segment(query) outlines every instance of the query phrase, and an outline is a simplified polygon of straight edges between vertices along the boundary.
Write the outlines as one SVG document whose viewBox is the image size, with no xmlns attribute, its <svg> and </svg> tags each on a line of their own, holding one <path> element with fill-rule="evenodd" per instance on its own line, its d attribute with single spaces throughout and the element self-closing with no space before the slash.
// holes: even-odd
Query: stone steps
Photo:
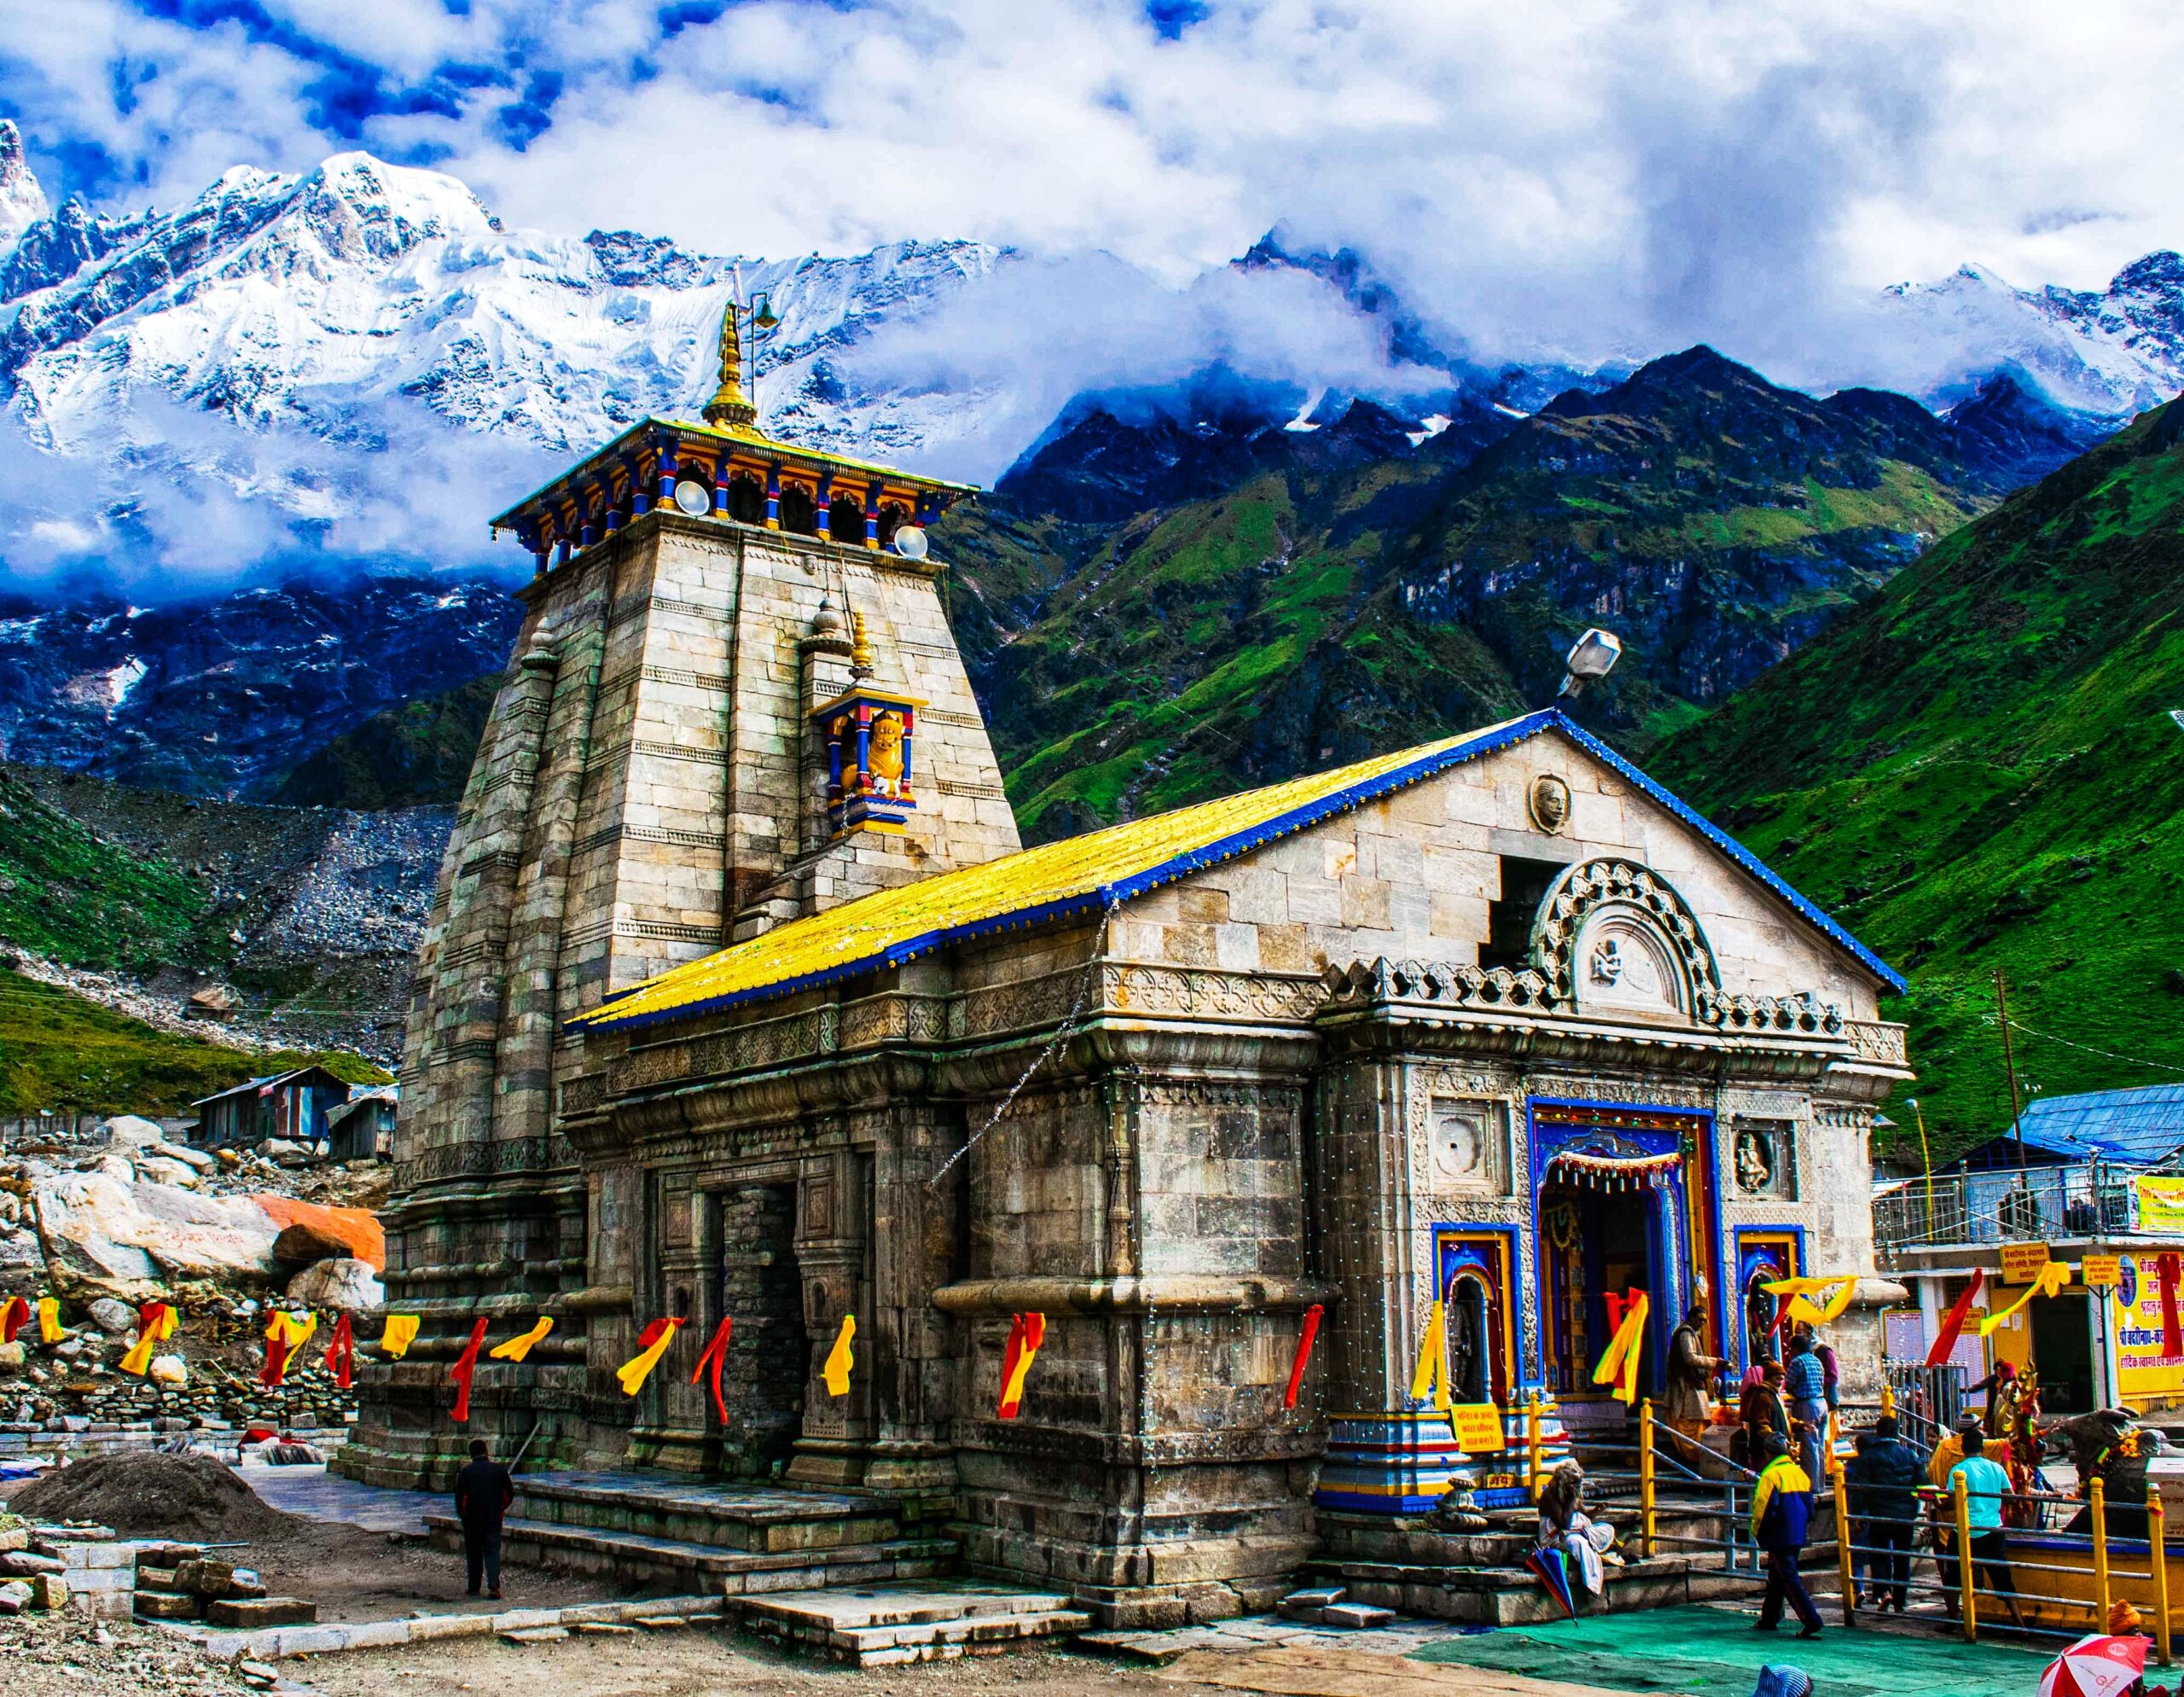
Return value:
<svg viewBox="0 0 2184 1697">
<path fill-rule="evenodd" d="M 1544 1624 L 1564 1618 L 1562 1611 L 1530 1573 L 1520 1567 L 1484 1567 L 1321 1558 L 1306 1564 L 1318 1583 L 1343 1587 L 1347 1600 L 1413 1616 L 1492 1626 Z M 1749 1595 L 1763 1579 L 1752 1572 L 1725 1572 L 1717 1563 L 1680 1556 L 1662 1556 L 1608 1571 L 1604 1595 L 1583 1612 L 1612 1613 Z"/>
<path fill-rule="evenodd" d="M 764 1485 L 712 1485 L 659 1475 L 556 1473 L 517 1475 L 515 1513 L 529 1523 L 567 1526 L 757 1554 L 776 1554 L 864 1548 L 901 1539 L 904 1533 L 900 1510 L 885 1499 L 822 1491 L 793 1491 Z"/>
<path fill-rule="evenodd" d="M 1091 1625 L 1090 1616 L 1069 1606 L 1070 1599 L 1060 1594 L 1016 1592 L 955 1585 L 869 1593 L 828 1590 L 747 1597 L 729 1605 L 745 1630 L 790 1648 L 814 1652 L 852 1666 L 871 1667 L 997 1653 L 1032 1642 L 1072 1635 Z"/>
<path fill-rule="evenodd" d="M 752 1594 L 890 1584 L 936 1578 L 953 1569 L 958 1548 L 947 1538 L 892 1538 L 867 1543 L 778 1551 L 754 1551 L 640 1532 L 561 1525 L 512 1516 L 503 1524 L 503 1555 L 507 1559 L 634 1585 L 703 1585 L 731 1598 Z M 425 1520 L 434 1547 L 456 1553 L 462 1549 L 461 1522 L 450 1514 L 427 1514 Z"/>
</svg>

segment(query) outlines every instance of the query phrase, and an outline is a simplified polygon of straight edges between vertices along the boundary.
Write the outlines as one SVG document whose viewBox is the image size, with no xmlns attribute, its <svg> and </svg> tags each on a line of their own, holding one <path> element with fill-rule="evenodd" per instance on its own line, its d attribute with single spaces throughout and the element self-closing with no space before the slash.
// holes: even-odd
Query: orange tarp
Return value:
<svg viewBox="0 0 2184 1697">
<path fill-rule="evenodd" d="M 260 1193 L 251 1197 L 281 1229 L 300 1223 L 320 1229 L 346 1244 L 353 1258 L 368 1262 L 376 1274 L 385 1271 L 385 1235 L 375 1213 L 367 1209 L 326 1206 Z"/>
</svg>

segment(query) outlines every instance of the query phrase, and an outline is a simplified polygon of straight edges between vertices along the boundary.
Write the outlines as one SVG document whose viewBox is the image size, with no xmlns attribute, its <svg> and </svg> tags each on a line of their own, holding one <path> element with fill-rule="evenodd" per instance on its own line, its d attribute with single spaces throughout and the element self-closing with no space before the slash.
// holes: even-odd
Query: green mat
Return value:
<svg viewBox="0 0 2184 1697">
<path fill-rule="evenodd" d="M 1908 1633 L 1829 1627 L 1817 1641 L 1798 1642 L 1793 1620 L 1774 1636 L 1756 1632 L 1750 1615 L 1694 1606 L 1581 1619 L 1536 1627 L 1507 1629 L 1439 1641 L 1415 1653 L 1417 1660 L 1486 1667 L 1554 1681 L 1635 1692 L 1693 1693 L 1704 1697 L 1751 1697 L 1761 1668 L 1768 1664 L 1795 1665 L 1811 1677 L 1815 1697 L 2031 1697 L 2053 1652 L 2039 1653 Z"/>
</svg>

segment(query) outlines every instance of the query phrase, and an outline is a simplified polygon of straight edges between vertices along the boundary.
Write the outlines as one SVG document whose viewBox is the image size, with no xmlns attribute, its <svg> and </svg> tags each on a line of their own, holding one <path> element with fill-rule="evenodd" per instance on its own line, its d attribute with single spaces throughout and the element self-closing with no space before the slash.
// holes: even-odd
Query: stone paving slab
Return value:
<svg viewBox="0 0 2184 1697">
<path fill-rule="evenodd" d="M 655 1473 L 543 1471 L 517 1475 L 514 1483 L 519 1494 L 566 1495 L 627 1502 L 631 1506 L 698 1513 L 752 1521 L 792 1521 L 817 1518 L 845 1518 L 885 1513 L 885 1506 L 870 1498 L 818 1490 L 790 1489 L 767 1485 L 685 1482 Z"/>
<path fill-rule="evenodd" d="M 579 1627 L 588 1623 L 633 1624 L 669 1617 L 690 1624 L 723 1619 L 718 1597 L 705 1595 L 573 1606 L 557 1609 L 523 1608 L 493 1614 L 418 1616 L 393 1620 L 276 1628 L 254 1632 L 222 1632 L 195 1626 L 161 1622 L 161 1629 L 193 1642 L 216 1659 L 229 1661 L 241 1655 L 263 1659 L 401 1646 L 447 1639 L 499 1635 L 552 1627 Z"/>
<path fill-rule="evenodd" d="M 1080 1633 L 1072 1641 L 1073 1648 L 1153 1665 L 1166 1665 L 1194 1651 L 1236 1655 L 1273 1648 L 1345 1648 L 1355 1651 L 1401 1658 L 1455 1634 L 1449 1623 L 1400 1618 L 1389 1626 L 1361 1630 L 1341 1630 L 1309 1624 L 1274 1614 L 1262 1614 L 1157 1631 L 1105 1630 Z"/>
<path fill-rule="evenodd" d="M 317 1521 L 350 1523 L 374 1531 L 425 1534 L 427 1512 L 444 1512 L 451 1508 L 451 1495 L 375 1487 L 329 1473 L 322 1464 L 276 1466 L 247 1462 L 235 1471 L 263 1500 L 276 1509 Z"/>
</svg>

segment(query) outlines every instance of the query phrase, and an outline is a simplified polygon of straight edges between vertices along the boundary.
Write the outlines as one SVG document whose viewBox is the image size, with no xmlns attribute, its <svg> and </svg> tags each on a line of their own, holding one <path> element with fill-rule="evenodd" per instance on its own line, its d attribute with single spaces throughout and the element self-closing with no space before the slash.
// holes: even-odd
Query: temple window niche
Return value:
<svg viewBox="0 0 2184 1697">
<path fill-rule="evenodd" d="M 838 485 L 834 490 L 829 511 L 828 529 L 832 541 L 846 545 L 862 545 L 865 539 L 866 523 L 862 502 L 850 491 Z"/>
<path fill-rule="evenodd" d="M 781 526 L 785 531 L 804 535 L 816 535 L 818 532 L 816 504 L 810 491 L 800 484 L 784 482 L 781 488 L 780 510 Z"/>
<path fill-rule="evenodd" d="M 765 493 L 763 480 L 749 472 L 737 472 L 730 477 L 727 488 L 727 510 L 729 517 L 739 522 L 752 525 L 763 525 L 765 510 Z"/>
<path fill-rule="evenodd" d="M 1498 1100 L 1434 1095 L 1427 1106 L 1432 1188 L 1439 1192 L 1500 1196 L 1509 1195 L 1511 1165 L 1507 1104 Z"/>
</svg>

